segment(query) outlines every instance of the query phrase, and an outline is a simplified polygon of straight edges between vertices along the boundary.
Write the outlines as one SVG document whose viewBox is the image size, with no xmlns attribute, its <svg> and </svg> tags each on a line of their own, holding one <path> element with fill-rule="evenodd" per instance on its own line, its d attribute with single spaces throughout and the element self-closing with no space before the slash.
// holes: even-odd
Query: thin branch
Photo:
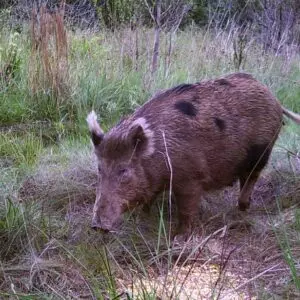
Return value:
<svg viewBox="0 0 300 300">
<path fill-rule="evenodd" d="M 172 203 L 171 205 L 172 191 L 173 175 L 173 171 L 170 157 L 168 151 L 165 135 L 164 131 L 162 131 L 162 134 L 165 148 L 165 152 L 167 160 L 168 165 L 170 170 L 169 194 L 169 217 L 171 221 L 171 213 Z M 171 237 L 171 223 L 170 221 L 169 239 L 170 241 Z"/>
<path fill-rule="evenodd" d="M 147 0 L 144 0 L 146 6 L 151 17 L 154 22 L 155 22 L 155 17 L 153 13 L 153 11 L 150 7 Z"/>
</svg>

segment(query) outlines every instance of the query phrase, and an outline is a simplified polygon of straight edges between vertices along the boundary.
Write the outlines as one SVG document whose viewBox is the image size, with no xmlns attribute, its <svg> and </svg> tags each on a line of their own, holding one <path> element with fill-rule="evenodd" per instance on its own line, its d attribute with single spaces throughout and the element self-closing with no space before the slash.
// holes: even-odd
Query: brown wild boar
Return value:
<svg viewBox="0 0 300 300">
<path fill-rule="evenodd" d="M 251 193 L 261 171 L 267 163 L 272 149 L 283 123 L 283 114 L 300 124 L 300 116 L 282 107 L 266 86 L 263 85 L 250 75 L 243 73 L 236 73 L 224 77 L 192 84 L 183 84 L 159 93 L 105 134 L 100 127 L 95 113 L 91 112 L 87 119 L 98 161 L 99 179 L 92 220 L 92 227 L 101 229 L 106 232 L 116 230 L 121 218 L 122 213 L 141 204 L 149 204 L 162 190 L 170 188 L 170 178 L 172 173 L 172 190 L 178 211 L 179 224 L 177 234 L 184 236 L 190 233 L 192 222 L 197 213 L 198 203 L 203 192 L 222 188 L 231 185 L 238 180 L 240 184 L 240 195 L 238 201 L 240 211 L 249 208 Z"/>
</svg>

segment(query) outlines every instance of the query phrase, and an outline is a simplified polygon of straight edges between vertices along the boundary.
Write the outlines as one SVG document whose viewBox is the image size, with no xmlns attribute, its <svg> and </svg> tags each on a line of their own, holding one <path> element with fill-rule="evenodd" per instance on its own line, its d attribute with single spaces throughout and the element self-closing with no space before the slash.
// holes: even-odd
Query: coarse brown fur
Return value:
<svg viewBox="0 0 300 300">
<path fill-rule="evenodd" d="M 184 84 L 158 94 L 104 135 L 94 116 L 90 115 L 88 120 L 99 163 L 99 183 L 93 218 L 93 227 L 99 227 L 105 230 L 113 230 L 119 222 L 122 213 L 128 209 L 137 205 L 150 203 L 161 191 L 170 186 L 170 175 L 172 171 L 172 190 L 177 204 L 179 215 L 179 224 L 178 233 L 183 234 L 190 231 L 193 219 L 197 212 L 198 203 L 203 192 L 217 189 L 230 185 L 239 179 L 241 190 L 239 201 L 239 206 L 242 211 L 249 207 L 251 193 L 261 171 L 266 164 L 283 122 L 283 113 L 296 121 L 300 121 L 300 116 L 283 108 L 267 88 L 250 75 L 243 73 L 236 73 L 224 77 L 192 84 Z"/>
</svg>

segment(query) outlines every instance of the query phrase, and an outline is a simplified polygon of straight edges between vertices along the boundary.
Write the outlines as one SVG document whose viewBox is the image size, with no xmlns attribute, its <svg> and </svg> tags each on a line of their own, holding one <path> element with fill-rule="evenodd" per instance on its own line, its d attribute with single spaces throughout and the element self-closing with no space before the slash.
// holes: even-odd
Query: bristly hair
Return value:
<svg viewBox="0 0 300 300">
<path fill-rule="evenodd" d="M 150 129 L 150 125 L 149 124 L 144 117 L 141 117 L 137 119 L 132 123 L 132 126 L 136 125 L 140 125 L 143 129 L 145 137 L 146 135 L 147 141 L 147 147 L 145 153 L 144 151 L 144 156 L 149 156 L 153 154 L 155 150 L 154 143 L 154 132 Z"/>
<path fill-rule="evenodd" d="M 171 88 L 170 92 L 175 93 L 178 95 L 185 92 L 190 90 L 194 88 L 196 86 L 193 84 L 181 84 L 177 86 L 176 86 L 172 88 Z"/>
<path fill-rule="evenodd" d="M 157 93 L 152 96 L 152 99 L 157 98 L 161 98 L 168 97 L 172 95 L 179 95 L 183 93 L 187 92 L 193 89 L 197 86 L 197 82 L 196 84 L 181 84 L 172 88 L 165 90 L 163 90 Z"/>
<path fill-rule="evenodd" d="M 133 149 L 136 145 L 133 145 L 131 140 L 128 136 L 133 128 L 140 126 L 142 127 L 145 138 L 145 143 L 143 148 L 143 152 L 142 156 L 149 156 L 153 154 L 155 150 L 154 143 L 154 133 L 144 117 L 141 117 L 134 120 L 132 118 L 124 119 L 119 126 L 113 127 L 106 135 L 105 142 L 103 146 L 102 153 L 103 157 L 114 159 L 120 158 L 120 156 L 125 155 L 132 154 Z"/>
</svg>

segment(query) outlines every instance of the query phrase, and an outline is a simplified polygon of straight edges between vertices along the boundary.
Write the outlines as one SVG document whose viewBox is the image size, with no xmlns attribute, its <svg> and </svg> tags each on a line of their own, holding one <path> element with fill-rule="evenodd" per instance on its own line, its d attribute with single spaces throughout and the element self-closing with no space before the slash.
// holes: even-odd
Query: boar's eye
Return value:
<svg viewBox="0 0 300 300">
<path fill-rule="evenodd" d="M 98 172 L 101 173 L 101 168 L 99 164 L 98 167 Z"/>
<path fill-rule="evenodd" d="M 119 176 L 123 176 L 127 174 L 128 170 L 129 169 L 123 168 L 119 170 L 118 173 Z"/>
<path fill-rule="evenodd" d="M 129 181 L 130 181 L 130 170 L 126 168 L 122 168 L 118 170 L 118 176 L 120 180 L 120 182 L 125 183 Z"/>
</svg>

